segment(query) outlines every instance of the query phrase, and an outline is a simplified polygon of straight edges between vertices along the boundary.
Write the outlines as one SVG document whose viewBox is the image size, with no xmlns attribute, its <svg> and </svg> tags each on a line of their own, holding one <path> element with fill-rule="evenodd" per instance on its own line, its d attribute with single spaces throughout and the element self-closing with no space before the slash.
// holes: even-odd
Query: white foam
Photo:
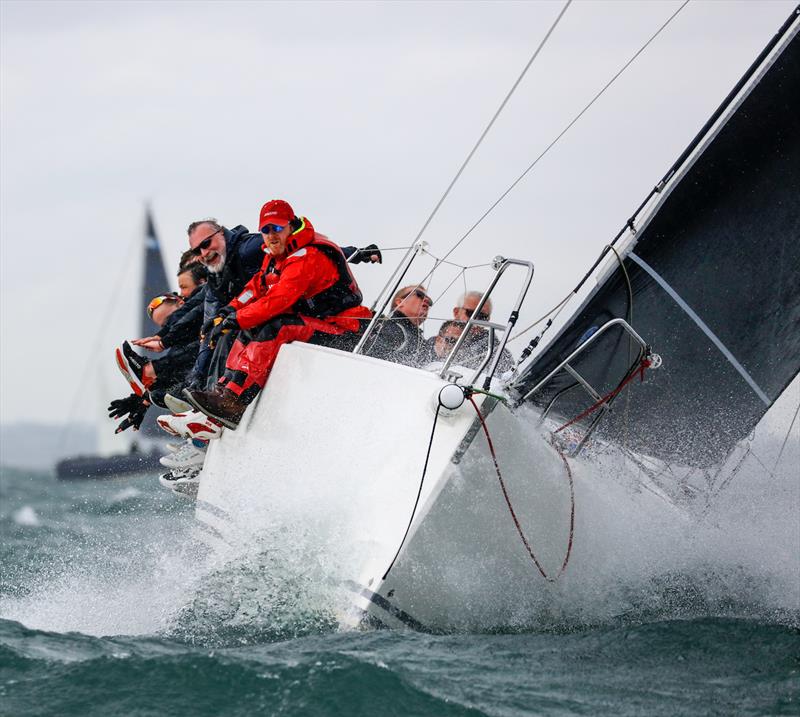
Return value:
<svg viewBox="0 0 800 717">
<path fill-rule="evenodd" d="M 132 498 L 138 497 L 142 494 L 140 490 L 134 487 L 129 486 L 112 495 L 110 500 L 113 503 L 123 502 Z"/>
<path fill-rule="evenodd" d="M 31 527 L 37 527 L 41 525 L 41 522 L 36 512 L 32 506 L 26 505 L 15 511 L 12 517 L 15 523 L 19 525 Z"/>
</svg>

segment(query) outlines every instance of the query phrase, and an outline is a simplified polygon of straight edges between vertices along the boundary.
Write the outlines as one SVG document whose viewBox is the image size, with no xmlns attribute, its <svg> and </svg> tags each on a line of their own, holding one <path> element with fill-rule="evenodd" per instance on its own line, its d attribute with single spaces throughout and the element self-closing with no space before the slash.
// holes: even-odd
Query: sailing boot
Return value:
<svg viewBox="0 0 800 717">
<path fill-rule="evenodd" d="M 187 389 L 183 389 L 183 395 L 196 409 L 230 429 L 236 429 L 245 411 L 246 407 L 233 392 L 225 388 L 212 391 L 204 391 Z"/>
<path fill-rule="evenodd" d="M 152 382 L 144 377 L 144 370 L 148 360 L 135 352 L 126 340 L 122 346 L 116 349 L 115 354 L 117 365 L 119 369 L 128 382 L 135 394 L 139 396 L 143 396 Z"/>
<path fill-rule="evenodd" d="M 202 468 L 198 466 L 183 470 L 173 470 L 164 474 L 159 477 L 159 482 L 163 487 L 171 489 L 174 493 L 184 495 L 191 497 L 196 496 L 199 486 L 201 472 Z"/>
<path fill-rule="evenodd" d="M 205 444 L 201 447 L 195 444 L 194 440 L 188 439 L 178 451 L 164 456 L 159 459 L 160 463 L 167 468 L 172 469 L 186 469 L 203 465 L 205 458 Z"/>
<path fill-rule="evenodd" d="M 171 435 L 186 438 L 192 438 L 205 441 L 218 438 L 223 429 L 221 424 L 198 411 L 189 411 L 191 412 L 158 416 L 156 420 L 158 426 Z"/>
<path fill-rule="evenodd" d="M 187 402 L 175 396 L 170 393 L 166 393 L 164 397 L 164 402 L 167 409 L 176 414 L 181 413 L 186 413 L 192 411 L 192 406 Z"/>
</svg>

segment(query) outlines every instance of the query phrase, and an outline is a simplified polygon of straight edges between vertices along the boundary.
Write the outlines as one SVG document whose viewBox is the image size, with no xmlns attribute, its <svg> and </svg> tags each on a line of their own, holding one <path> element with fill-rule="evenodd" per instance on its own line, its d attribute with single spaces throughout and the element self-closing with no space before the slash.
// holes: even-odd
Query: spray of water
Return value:
<svg viewBox="0 0 800 717">
<path fill-rule="evenodd" d="M 574 629 L 587 624 L 710 616 L 733 616 L 792 625 L 800 624 L 800 528 L 797 520 L 800 492 L 795 466 L 800 462 L 800 445 L 790 440 L 774 473 L 770 470 L 781 446 L 780 437 L 770 434 L 753 441 L 743 460 L 736 456 L 711 487 L 688 494 L 675 473 L 671 491 L 665 474 L 655 483 L 623 453 L 603 450 L 574 463 L 577 503 L 574 555 L 566 572 L 556 583 L 518 597 L 515 609 L 498 625 L 495 611 L 487 610 L 486 622 L 467 629 Z M 195 537 L 192 517 L 168 512 L 145 515 L 113 508 L 104 517 L 113 516 L 115 528 L 64 545 L 56 558 L 37 566 L 28 583 L 0 599 L 0 615 L 38 629 L 99 635 L 160 634 L 199 644 L 246 644 L 334 630 L 350 601 L 339 580 L 359 544 L 346 523 L 338 524 L 329 505 L 327 524 L 279 520 L 224 554 L 209 553 Z M 471 601 L 490 605 L 498 585 L 463 584 Z M 501 591 L 514 594 L 515 585 L 502 585 Z"/>
</svg>

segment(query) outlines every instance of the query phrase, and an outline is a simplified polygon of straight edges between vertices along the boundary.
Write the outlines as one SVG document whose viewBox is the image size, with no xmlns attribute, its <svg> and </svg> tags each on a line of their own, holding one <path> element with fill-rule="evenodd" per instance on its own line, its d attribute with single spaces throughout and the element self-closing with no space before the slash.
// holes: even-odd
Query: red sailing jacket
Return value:
<svg viewBox="0 0 800 717">
<path fill-rule="evenodd" d="M 287 246 L 288 254 L 278 259 L 267 254 L 260 270 L 248 283 L 240 295 L 230 302 L 236 313 L 239 325 L 246 330 L 262 324 L 280 314 L 293 313 L 320 318 L 350 331 L 358 330 L 361 322 L 357 318 L 369 318 L 371 314 L 367 308 L 361 305 L 361 293 L 340 249 L 334 244 L 316 233 L 309 220 L 302 218 L 303 225 L 292 235 Z"/>
</svg>

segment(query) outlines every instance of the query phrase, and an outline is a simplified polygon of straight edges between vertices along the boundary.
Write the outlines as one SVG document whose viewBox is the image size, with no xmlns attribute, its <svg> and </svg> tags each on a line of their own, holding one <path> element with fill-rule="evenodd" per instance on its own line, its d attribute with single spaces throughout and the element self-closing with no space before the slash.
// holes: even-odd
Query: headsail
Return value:
<svg viewBox="0 0 800 717">
<path fill-rule="evenodd" d="M 626 318 L 663 358 L 664 365 L 643 384 L 630 384 L 631 396 L 620 399 L 598 429 L 605 437 L 652 456 L 702 467 L 722 461 L 739 439 L 747 435 L 800 370 L 800 115 L 796 106 L 800 91 L 800 22 L 796 11 L 720 110 L 658 188 L 659 199 L 647 215 L 639 218 L 606 270 L 574 316 L 547 347 L 521 372 L 512 389 L 523 397 L 598 327 L 614 317 Z M 631 364 L 628 337 L 612 330 L 572 365 L 602 395 L 617 386 Z M 592 402 L 582 390 L 566 390 L 552 410 L 567 419 L 578 415 Z M 528 399 L 543 405 L 575 379 L 562 373 L 558 379 Z"/>
</svg>

